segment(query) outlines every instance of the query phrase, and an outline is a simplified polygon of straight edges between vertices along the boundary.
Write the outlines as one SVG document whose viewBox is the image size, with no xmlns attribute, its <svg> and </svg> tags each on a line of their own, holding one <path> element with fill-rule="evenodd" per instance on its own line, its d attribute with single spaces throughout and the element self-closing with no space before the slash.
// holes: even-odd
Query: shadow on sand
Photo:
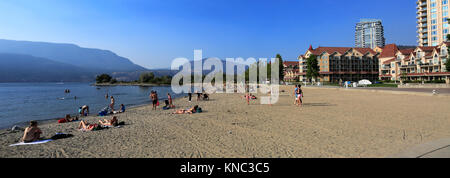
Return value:
<svg viewBox="0 0 450 178">
<path fill-rule="evenodd" d="M 337 106 L 336 104 L 324 103 L 304 103 L 303 106 L 314 107 L 322 107 L 333 106 Z"/>
</svg>

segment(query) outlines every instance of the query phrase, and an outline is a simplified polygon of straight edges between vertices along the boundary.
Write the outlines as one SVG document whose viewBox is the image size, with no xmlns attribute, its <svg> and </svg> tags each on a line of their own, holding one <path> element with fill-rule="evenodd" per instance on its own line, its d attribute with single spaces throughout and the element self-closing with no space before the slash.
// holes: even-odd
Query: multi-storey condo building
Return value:
<svg viewBox="0 0 450 178">
<path fill-rule="evenodd" d="M 448 52 L 447 50 L 450 46 L 450 42 L 444 42 L 436 46 L 420 46 L 414 49 L 399 49 L 393 44 L 386 46 L 380 56 L 380 76 L 379 74 L 380 80 L 414 81 L 421 81 L 444 80 L 448 83 L 450 83 L 450 71 L 446 71 L 445 64 L 448 58 Z"/>
<path fill-rule="evenodd" d="M 364 48 L 370 48 L 381 47 L 385 46 L 384 30 L 382 24 L 381 20 L 371 19 L 361 19 L 361 21 L 356 25 L 355 32 L 355 47 Z"/>
<path fill-rule="evenodd" d="M 381 53 L 379 57 L 379 80 L 385 80 L 383 81 L 389 80 L 396 81 L 400 80 L 400 75 L 399 70 L 400 64 L 397 59 L 398 56 L 401 55 L 403 56 L 408 55 L 415 50 L 415 48 L 405 49 L 399 49 L 397 45 L 393 44 L 389 44 L 384 47 L 378 47 L 374 49 L 376 51 L 380 53 Z"/>
<path fill-rule="evenodd" d="M 288 81 L 290 82 L 299 80 L 299 62 L 297 61 L 285 61 L 284 63 L 283 61 L 284 73 L 284 81 Z"/>
<path fill-rule="evenodd" d="M 442 42 L 445 42 L 447 34 L 449 34 L 449 25 L 447 20 L 450 16 L 449 15 L 449 0 L 417 0 L 417 14 L 418 42 L 419 46 L 436 46 Z"/>
<path fill-rule="evenodd" d="M 320 69 L 318 82 L 328 82 L 337 83 L 343 81 L 358 81 L 364 79 L 373 81 L 377 80 L 379 71 L 378 64 L 379 63 L 378 56 L 380 54 L 369 48 L 334 47 L 319 47 L 315 50 L 311 46 L 304 55 L 299 55 L 299 69 L 300 81 L 307 82 L 308 80 L 306 76 L 307 68 L 307 60 L 310 56 L 315 55 L 318 61 Z"/>
</svg>

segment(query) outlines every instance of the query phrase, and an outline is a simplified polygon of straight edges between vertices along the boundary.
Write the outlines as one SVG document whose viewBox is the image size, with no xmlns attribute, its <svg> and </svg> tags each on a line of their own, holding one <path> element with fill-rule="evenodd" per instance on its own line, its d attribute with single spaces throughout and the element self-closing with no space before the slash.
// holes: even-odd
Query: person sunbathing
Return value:
<svg viewBox="0 0 450 178">
<path fill-rule="evenodd" d="M 196 113 L 197 109 L 198 109 L 198 105 L 195 106 L 186 110 L 183 109 L 179 110 L 178 110 L 172 114 L 191 114 Z"/>
<path fill-rule="evenodd" d="M 78 127 L 78 129 L 80 129 L 84 131 L 92 131 L 104 129 L 100 126 L 102 125 L 96 124 L 91 124 L 86 121 L 81 121 Z"/>
<path fill-rule="evenodd" d="M 38 141 L 42 132 L 38 127 L 38 123 L 35 121 L 31 121 L 30 124 L 30 126 L 25 129 L 24 134 L 24 135 L 21 140 L 23 142 L 28 143 L 36 141 Z"/>
<path fill-rule="evenodd" d="M 99 120 L 100 125 L 105 126 L 118 126 L 119 124 L 118 120 L 116 116 L 115 116 L 110 120 L 103 119 L 105 120 L 101 121 L 103 120 Z"/>
<path fill-rule="evenodd" d="M 77 115 L 75 118 L 72 118 L 68 113 L 65 117 L 65 118 L 60 119 L 59 118 L 58 123 L 64 123 L 78 121 L 79 119 Z"/>
</svg>

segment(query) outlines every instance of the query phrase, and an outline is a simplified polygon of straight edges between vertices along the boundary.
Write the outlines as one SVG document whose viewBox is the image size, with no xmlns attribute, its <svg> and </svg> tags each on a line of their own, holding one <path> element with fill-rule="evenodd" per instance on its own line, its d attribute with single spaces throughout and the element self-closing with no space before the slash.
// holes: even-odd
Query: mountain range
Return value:
<svg viewBox="0 0 450 178">
<path fill-rule="evenodd" d="M 0 40 L 0 82 L 88 82 L 95 81 L 95 76 L 104 73 L 115 75 L 119 75 L 121 80 L 136 80 L 141 72 L 148 72 L 152 71 L 136 64 L 127 59 L 107 50 L 94 49 L 90 48 L 83 48 L 73 44 L 64 44 L 40 42 L 5 40 Z M 154 75 L 159 75 L 161 71 L 156 71 Z"/>
<path fill-rule="evenodd" d="M 142 72 L 152 72 L 157 76 L 172 76 L 180 71 L 167 69 L 154 69 L 150 70 L 136 64 L 124 57 L 119 56 L 111 51 L 98 49 L 87 48 L 83 48 L 73 44 L 65 44 L 42 42 L 19 41 L 9 40 L 4 40 L 0 39 L 0 82 L 94 82 L 96 76 L 105 73 L 109 74 L 113 77 L 120 81 L 130 81 L 137 80 Z M 226 62 L 221 60 L 223 67 L 224 72 L 226 68 Z M 203 75 L 208 73 L 212 70 L 203 70 Z M 195 61 L 191 61 L 192 71 Z M 238 65 L 236 62 L 234 65 Z"/>
</svg>

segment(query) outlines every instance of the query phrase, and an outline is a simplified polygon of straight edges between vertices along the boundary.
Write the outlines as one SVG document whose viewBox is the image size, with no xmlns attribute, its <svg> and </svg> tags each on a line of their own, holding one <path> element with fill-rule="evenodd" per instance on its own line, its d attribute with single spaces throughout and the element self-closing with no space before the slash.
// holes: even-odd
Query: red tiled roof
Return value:
<svg viewBox="0 0 450 178">
<path fill-rule="evenodd" d="M 348 47 L 319 47 L 316 49 L 311 50 L 313 51 L 309 50 L 315 55 L 320 55 L 325 52 L 329 53 L 330 54 L 337 52 L 341 54 L 343 54 L 352 48 Z"/>
<path fill-rule="evenodd" d="M 397 45 L 393 44 L 389 44 L 385 46 L 379 57 L 380 58 L 395 57 L 395 55 L 399 49 L 398 49 Z"/>
<path fill-rule="evenodd" d="M 373 53 L 371 54 L 376 54 L 376 52 L 370 48 L 353 48 L 356 50 L 362 53 L 362 54 Z"/>
<path fill-rule="evenodd" d="M 352 49 L 354 49 L 357 51 L 362 52 L 360 53 L 365 54 L 369 53 L 376 54 L 376 52 L 370 48 L 361 48 L 343 47 L 319 47 L 316 49 L 311 50 L 311 48 L 308 50 L 314 55 L 320 55 L 325 52 L 329 53 L 327 54 L 332 54 L 336 52 L 342 54 L 343 54 Z"/>
<path fill-rule="evenodd" d="M 438 46 L 420 46 L 417 48 L 419 48 L 426 52 L 431 52 L 436 48 L 438 48 Z"/>
<path fill-rule="evenodd" d="M 413 53 L 415 49 L 413 48 L 409 49 L 405 49 L 399 50 L 401 54 L 406 55 L 408 55 L 412 53 L 412 51 Z"/>
</svg>

